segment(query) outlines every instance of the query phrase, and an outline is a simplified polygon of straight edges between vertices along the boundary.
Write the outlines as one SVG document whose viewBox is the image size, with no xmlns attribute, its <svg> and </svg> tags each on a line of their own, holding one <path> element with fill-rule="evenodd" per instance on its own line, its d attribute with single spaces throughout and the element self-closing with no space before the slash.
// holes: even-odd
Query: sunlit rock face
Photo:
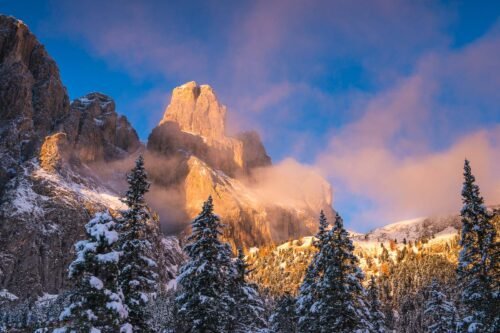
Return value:
<svg viewBox="0 0 500 333">
<path fill-rule="evenodd" d="M 45 170 L 49 172 L 54 172 L 58 171 L 62 169 L 64 164 L 68 159 L 69 150 L 67 137 L 66 133 L 60 132 L 47 137 L 41 147 L 39 156 L 40 166 Z"/>
<path fill-rule="evenodd" d="M 175 187 L 182 199 L 187 217 L 192 218 L 198 214 L 203 203 L 211 195 L 213 199 L 216 213 L 220 215 L 225 225 L 224 237 L 236 246 L 249 246 L 273 243 L 308 234 L 315 230 L 320 209 L 324 209 L 329 215 L 333 214 L 331 207 L 331 189 L 326 181 L 320 183 L 319 192 L 326 188 L 324 197 L 312 203 L 306 197 L 293 204 L 282 202 L 277 198 L 271 199 L 255 189 L 252 183 L 254 170 L 258 175 L 261 168 L 271 167 L 271 161 L 257 133 L 252 131 L 239 134 L 234 137 L 227 136 L 225 126 L 226 107 L 219 102 L 213 90 L 210 86 L 190 82 L 174 89 L 171 101 L 160 124 L 150 134 L 147 147 L 149 152 L 169 159 L 170 169 L 176 173 L 167 172 L 156 166 L 149 168 L 154 180 L 153 187 Z"/>
<path fill-rule="evenodd" d="M 166 110 L 163 118 L 159 125 L 170 121 L 178 124 L 182 131 L 201 136 L 211 141 L 223 141 L 226 139 L 225 135 L 226 107 L 219 102 L 212 88 L 207 85 L 198 85 L 196 82 L 192 81 L 174 89 L 172 93 L 172 98 L 170 103 Z"/>
<path fill-rule="evenodd" d="M 182 149 L 201 158 L 211 166 L 233 176 L 243 172 L 248 172 L 251 168 L 270 165 L 271 161 L 264 148 L 256 132 L 249 132 L 235 138 L 226 135 L 226 107 L 219 102 L 213 89 L 207 85 L 199 85 L 193 81 L 173 89 L 171 101 L 160 123 L 153 131 L 148 140 L 148 148 L 167 154 L 175 153 Z"/>
</svg>

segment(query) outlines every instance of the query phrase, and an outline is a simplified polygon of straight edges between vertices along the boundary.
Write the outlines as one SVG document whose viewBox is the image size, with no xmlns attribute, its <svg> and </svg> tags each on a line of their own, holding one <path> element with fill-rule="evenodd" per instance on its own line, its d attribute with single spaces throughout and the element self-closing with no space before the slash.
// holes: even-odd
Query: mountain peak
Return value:
<svg viewBox="0 0 500 333">
<path fill-rule="evenodd" d="M 159 125 L 168 122 L 173 122 L 177 123 L 182 131 L 201 136 L 209 140 L 218 141 L 224 140 L 225 136 L 225 127 L 226 107 L 220 103 L 213 89 L 208 85 L 199 85 L 194 81 L 190 81 L 174 89 L 172 95 L 171 101 L 165 112 L 164 116 Z"/>
</svg>

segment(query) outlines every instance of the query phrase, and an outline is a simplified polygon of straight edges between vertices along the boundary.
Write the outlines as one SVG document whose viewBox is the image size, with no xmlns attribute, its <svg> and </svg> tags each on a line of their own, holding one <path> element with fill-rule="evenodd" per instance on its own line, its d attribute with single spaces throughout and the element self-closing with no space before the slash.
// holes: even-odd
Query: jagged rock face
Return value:
<svg viewBox="0 0 500 333">
<path fill-rule="evenodd" d="M 245 132 L 234 138 L 227 136 L 225 127 L 226 107 L 219 102 L 212 88 L 207 85 L 199 85 L 193 81 L 178 87 L 173 90 L 171 101 L 165 112 L 164 116 L 160 123 L 153 131 L 148 140 L 148 149 L 170 155 L 180 152 L 185 152 L 197 156 L 213 167 L 223 171 L 229 175 L 234 176 L 240 173 L 247 173 L 251 168 L 270 165 L 270 159 L 256 132 Z"/>
<path fill-rule="evenodd" d="M 237 139 L 243 143 L 243 158 L 244 164 L 246 169 L 250 170 L 254 168 L 270 166 L 271 164 L 271 158 L 267 154 L 267 153 L 258 133 L 254 131 L 247 131 L 249 132 L 244 132 L 237 135 Z"/>
<path fill-rule="evenodd" d="M 77 155 L 78 159 L 82 162 L 108 161 L 126 157 L 128 154 L 137 150 L 140 145 L 139 139 L 137 134 L 130 124 L 125 116 L 120 116 L 116 113 L 114 101 L 108 96 L 98 93 L 92 93 L 72 101 L 70 115 L 65 119 L 62 128 L 67 135 L 73 150 L 73 154 Z"/>
<path fill-rule="evenodd" d="M 87 175 L 83 177 L 64 166 L 60 173 L 48 171 L 35 162 L 28 162 L 23 167 L 23 172 L 8 183 L 5 199 L 0 205 L 0 289 L 6 289 L 22 299 L 47 293 L 55 294 L 69 287 L 70 282 L 67 277 L 67 267 L 75 259 L 74 244 L 79 240 L 84 238 L 84 225 L 88 222 L 95 212 L 109 209 L 113 213 L 124 208 L 118 194 L 100 184 L 100 180 Z M 160 278 L 165 284 L 175 276 L 177 264 L 183 260 L 182 252 L 174 236 L 164 240 L 158 239 L 155 243 L 157 250 L 155 254 L 161 269 Z M 56 134 L 46 144 L 52 143 L 56 144 L 61 135 Z"/>
<path fill-rule="evenodd" d="M 0 15 L 0 161 L 0 198 L 3 192 L 5 184 L 19 171 L 19 164 L 35 156 L 46 135 L 55 129 L 61 121 L 69 112 L 69 102 L 65 88 L 61 82 L 56 64 L 24 23 L 8 16 Z"/>
<path fill-rule="evenodd" d="M 69 152 L 67 136 L 66 133 L 57 133 L 51 136 L 47 136 L 40 150 L 39 158 L 41 167 L 49 172 L 53 172 L 61 170 L 64 162 L 68 160 L 67 156 Z"/>
<path fill-rule="evenodd" d="M 198 85 L 196 82 L 192 81 L 174 89 L 172 95 L 171 102 L 167 108 L 160 124 L 167 122 L 172 122 L 177 123 L 182 131 L 202 136 L 210 140 L 221 141 L 225 139 L 225 127 L 226 107 L 219 102 L 212 88 L 207 85 Z"/>
<path fill-rule="evenodd" d="M 177 123 L 168 121 L 160 125 L 153 130 L 149 137 L 147 146 L 150 151 L 162 154 L 162 155 L 171 157 L 185 154 L 197 156 L 215 168 L 222 170 L 230 175 L 234 175 L 239 172 L 243 172 L 243 168 L 244 163 L 242 159 L 243 153 L 243 143 L 232 139 L 228 139 L 224 142 L 214 141 L 210 142 L 206 141 L 203 137 L 182 131 Z"/>
<path fill-rule="evenodd" d="M 22 299 L 47 293 L 57 293 L 68 287 L 67 266 L 74 258 L 74 243 L 84 236 L 84 226 L 96 211 L 123 208 L 118 193 L 102 185 L 102 180 L 95 178 L 87 164 L 91 162 L 108 161 L 126 157 L 141 146 L 137 135 L 125 117 L 116 115 L 114 102 L 107 96 L 95 92 L 70 103 L 64 87 L 60 81 L 57 66 L 41 45 L 22 22 L 0 15 L 0 289 L 6 289 Z M 165 242 L 158 241 L 158 261 L 162 268 L 160 276 L 165 283 L 174 275 L 181 253 L 178 243 L 171 239 Z"/>
</svg>

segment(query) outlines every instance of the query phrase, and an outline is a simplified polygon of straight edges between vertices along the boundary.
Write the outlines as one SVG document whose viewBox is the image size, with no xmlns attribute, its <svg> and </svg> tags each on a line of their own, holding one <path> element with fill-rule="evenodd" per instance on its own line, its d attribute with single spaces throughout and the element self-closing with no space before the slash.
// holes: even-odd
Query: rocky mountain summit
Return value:
<svg viewBox="0 0 500 333">
<path fill-rule="evenodd" d="M 232 137 L 226 135 L 226 107 L 220 103 L 213 89 L 207 85 L 199 85 L 195 82 L 189 82 L 173 90 L 171 101 L 160 123 L 152 132 L 148 140 L 147 149 L 152 154 L 177 161 L 172 169 L 177 170 L 170 183 L 162 184 L 167 186 L 176 186 L 185 204 L 185 211 L 188 217 L 192 218 L 197 214 L 202 203 L 210 194 L 213 198 L 216 211 L 227 226 L 224 237 L 236 245 L 250 246 L 282 241 L 302 235 L 310 234 L 315 227 L 319 210 L 324 209 L 329 215 L 333 214 L 331 206 L 331 189 L 326 181 L 320 179 L 320 186 L 326 188 L 325 195 L 314 202 L 301 201 L 294 206 L 279 204 L 279 200 L 271 202 L 256 191 L 252 185 L 252 175 L 254 170 L 271 167 L 271 162 L 257 132 L 245 132 Z M 157 171 L 151 170 L 154 179 L 165 179 Z"/>
<path fill-rule="evenodd" d="M 213 167 L 224 172 L 228 175 L 233 176 L 246 172 L 255 167 L 263 167 L 271 165 L 271 159 L 267 154 L 258 134 L 254 132 L 246 132 L 241 134 L 236 138 L 226 136 L 226 107 L 220 103 L 213 89 L 208 85 L 199 85 L 193 81 L 173 89 L 171 101 L 165 112 L 163 118 L 151 134 L 148 141 L 148 149 L 168 155 L 177 153 L 181 150 L 200 157 Z"/>
</svg>

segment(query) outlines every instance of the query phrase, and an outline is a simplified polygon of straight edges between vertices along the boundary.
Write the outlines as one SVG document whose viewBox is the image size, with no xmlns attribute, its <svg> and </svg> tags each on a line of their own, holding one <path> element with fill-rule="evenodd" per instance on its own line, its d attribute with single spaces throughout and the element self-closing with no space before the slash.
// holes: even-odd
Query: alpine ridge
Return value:
<svg viewBox="0 0 500 333">
<path fill-rule="evenodd" d="M 159 214 L 163 229 L 169 233 L 155 253 L 162 266 L 161 280 L 167 287 L 175 276 L 177 266 L 183 259 L 178 239 L 207 196 L 212 195 L 216 211 L 227 226 L 223 236 L 234 245 L 247 247 L 280 242 L 310 234 L 315 227 L 316 215 L 321 208 L 331 215 L 331 188 L 325 180 L 318 180 L 323 191 L 318 200 L 305 199 L 293 205 L 270 201 L 256 190 L 256 176 L 260 170 L 274 167 L 257 132 L 245 132 L 230 137 L 226 132 L 226 109 L 210 86 L 189 82 L 173 90 L 171 102 L 158 126 L 151 132 L 147 145 L 141 143 L 136 132 L 126 118 L 118 114 L 113 99 L 99 92 L 93 92 L 71 101 L 63 84 L 56 64 L 26 25 L 14 18 L 0 14 L 0 289 L 21 299 L 59 293 L 69 287 L 67 267 L 74 255 L 74 243 L 83 236 L 85 225 L 96 212 L 108 210 L 113 214 L 124 207 L 120 200 L 124 192 L 125 174 L 139 153 L 143 154 L 152 184 L 147 200 Z"/>
</svg>

